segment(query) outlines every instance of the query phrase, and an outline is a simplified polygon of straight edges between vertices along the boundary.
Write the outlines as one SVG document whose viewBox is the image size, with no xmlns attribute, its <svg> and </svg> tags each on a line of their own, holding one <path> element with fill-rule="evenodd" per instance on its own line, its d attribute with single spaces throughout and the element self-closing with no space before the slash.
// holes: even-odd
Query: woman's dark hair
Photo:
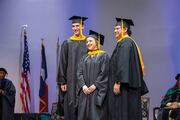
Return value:
<svg viewBox="0 0 180 120">
<path fill-rule="evenodd" d="M 175 78 L 176 80 L 180 79 L 180 73 L 178 73 Z"/>
<path fill-rule="evenodd" d="M 175 78 L 177 80 L 174 86 L 172 87 L 175 88 L 179 88 L 179 81 L 178 81 L 180 78 L 180 74 L 177 74 Z"/>
</svg>

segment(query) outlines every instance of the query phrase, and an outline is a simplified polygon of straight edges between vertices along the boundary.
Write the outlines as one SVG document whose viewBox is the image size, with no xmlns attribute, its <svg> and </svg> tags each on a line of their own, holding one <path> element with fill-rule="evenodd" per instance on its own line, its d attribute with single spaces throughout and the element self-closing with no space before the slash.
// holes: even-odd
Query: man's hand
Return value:
<svg viewBox="0 0 180 120">
<path fill-rule="evenodd" d="M 82 88 L 82 89 L 85 95 L 86 93 L 86 95 L 90 94 L 90 92 L 87 86 L 85 84 Z"/>
<path fill-rule="evenodd" d="M 92 85 L 88 88 L 88 89 L 90 93 L 94 92 L 96 90 L 96 86 L 94 84 Z"/>
<path fill-rule="evenodd" d="M 61 90 L 62 92 L 66 92 L 67 90 L 67 84 L 62 84 L 64 85 L 60 85 Z"/>
<path fill-rule="evenodd" d="M 116 95 L 120 94 L 120 84 L 115 83 L 113 89 L 114 94 Z"/>
<path fill-rule="evenodd" d="M 0 89 L 0 95 L 5 95 L 5 94 L 4 90 Z"/>
</svg>

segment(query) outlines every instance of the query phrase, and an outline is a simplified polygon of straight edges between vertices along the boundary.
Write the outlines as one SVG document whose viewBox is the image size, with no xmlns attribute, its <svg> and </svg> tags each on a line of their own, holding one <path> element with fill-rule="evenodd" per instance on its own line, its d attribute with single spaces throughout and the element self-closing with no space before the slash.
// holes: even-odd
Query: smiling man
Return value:
<svg viewBox="0 0 180 120">
<path fill-rule="evenodd" d="M 111 74 L 110 87 L 109 106 L 110 114 L 110 119 L 115 120 L 141 120 L 142 118 L 141 113 L 142 115 L 141 104 L 141 95 L 142 95 L 148 92 L 148 91 L 143 90 L 145 83 L 143 80 L 144 69 L 144 65 L 142 59 L 141 53 L 139 48 L 135 41 L 130 37 L 132 32 L 131 31 L 130 26 L 134 26 L 134 24 L 132 20 L 131 19 L 117 18 L 116 19 L 117 22 L 114 28 L 114 31 L 117 42 L 116 48 L 115 48 L 111 57 L 110 64 L 110 70 Z"/>
<path fill-rule="evenodd" d="M 58 82 L 57 80 L 60 90 L 60 94 L 63 94 L 63 98 L 61 102 L 63 103 L 64 109 L 64 119 L 67 120 L 76 120 L 76 111 L 75 107 L 76 101 L 75 97 L 76 93 L 76 86 L 77 80 L 76 75 L 77 65 L 81 57 L 87 52 L 86 43 L 86 36 L 83 35 L 84 23 L 84 22 L 87 18 L 88 17 L 76 16 L 72 16 L 72 17 L 68 19 L 72 21 L 72 28 L 73 36 L 72 36 L 68 39 L 64 41 L 61 47 L 60 60 L 59 68 L 58 73 Z"/>
</svg>

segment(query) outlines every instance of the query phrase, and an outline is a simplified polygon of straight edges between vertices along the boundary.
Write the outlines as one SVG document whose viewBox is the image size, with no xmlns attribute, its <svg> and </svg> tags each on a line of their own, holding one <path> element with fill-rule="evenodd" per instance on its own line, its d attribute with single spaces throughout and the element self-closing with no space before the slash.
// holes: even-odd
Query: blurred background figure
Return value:
<svg viewBox="0 0 180 120">
<path fill-rule="evenodd" d="M 176 82 L 174 86 L 167 91 L 165 96 L 161 102 L 161 107 L 159 113 L 158 120 L 167 120 L 171 119 L 176 120 L 180 120 L 180 73 L 178 74 L 177 74 L 175 78 L 176 80 Z"/>
<path fill-rule="evenodd" d="M 7 72 L 5 68 L 0 68 L 0 120 L 14 120 L 14 115 L 15 99 L 15 95 L 16 91 L 14 86 L 12 82 L 9 80 L 5 78 L 8 73 Z"/>
</svg>

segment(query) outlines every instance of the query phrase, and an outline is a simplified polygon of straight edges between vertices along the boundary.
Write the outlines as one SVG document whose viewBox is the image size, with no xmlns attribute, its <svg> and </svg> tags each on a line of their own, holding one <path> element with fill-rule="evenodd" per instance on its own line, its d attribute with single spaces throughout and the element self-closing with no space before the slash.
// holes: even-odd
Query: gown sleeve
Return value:
<svg viewBox="0 0 180 120">
<path fill-rule="evenodd" d="M 81 89 L 85 84 L 83 72 L 83 64 L 84 58 L 83 56 L 78 65 L 77 74 L 77 78 L 78 82 L 77 87 L 77 94 L 79 94 L 79 92 Z"/>
<path fill-rule="evenodd" d="M 66 74 L 67 76 L 66 70 L 67 72 L 68 58 L 68 45 L 67 41 L 64 41 L 61 47 L 60 56 L 60 61 L 58 69 L 58 84 L 66 84 L 67 80 Z"/>
<path fill-rule="evenodd" d="M 131 46 L 126 42 L 122 44 L 120 45 L 122 46 L 118 46 L 117 51 L 118 49 L 118 54 L 117 59 L 118 63 L 117 61 L 117 67 L 118 69 L 116 70 L 115 77 L 116 78 L 115 82 L 129 83 L 129 79 L 130 79 L 129 77 L 130 73 L 129 69 L 130 65 L 130 61 L 129 63 L 130 58 Z"/>
<path fill-rule="evenodd" d="M 161 106 L 162 108 L 167 106 L 165 105 L 169 102 L 172 102 L 172 94 L 166 94 L 170 91 L 172 90 L 170 89 L 169 89 L 164 97 L 161 102 Z"/>
<path fill-rule="evenodd" d="M 100 72 L 97 78 L 97 79 L 94 84 L 97 88 L 98 92 L 97 91 L 96 102 L 95 100 L 96 105 L 101 106 L 107 93 L 108 85 L 109 68 L 109 58 L 107 54 L 104 54 L 102 63 L 100 70 Z"/>
<path fill-rule="evenodd" d="M 14 107 L 15 103 L 15 95 L 16 91 L 14 86 L 12 82 L 10 82 L 12 81 L 8 82 L 4 89 L 5 94 L 4 97 L 7 101 L 7 102 L 10 106 Z"/>
</svg>

